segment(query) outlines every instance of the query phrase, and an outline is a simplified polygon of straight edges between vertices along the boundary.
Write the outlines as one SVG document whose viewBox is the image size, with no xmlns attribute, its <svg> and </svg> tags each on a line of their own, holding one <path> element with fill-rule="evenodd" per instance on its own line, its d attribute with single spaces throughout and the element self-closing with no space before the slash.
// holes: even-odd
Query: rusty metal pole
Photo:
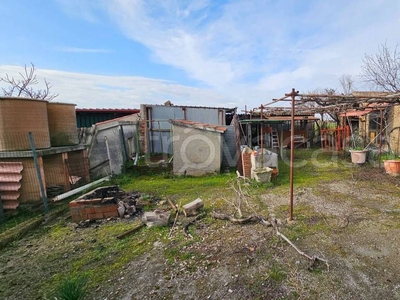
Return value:
<svg viewBox="0 0 400 300">
<path fill-rule="evenodd" d="M 264 108 L 261 104 L 260 111 L 260 125 L 261 141 L 261 168 L 263 168 L 264 164 L 264 158 L 263 151 L 264 143 L 263 134 L 264 136 L 263 127 L 263 121 L 262 123 L 263 115 L 263 108 Z"/>
<path fill-rule="evenodd" d="M 289 217 L 289 221 L 293 221 L 293 188 L 294 166 L 294 132 L 295 128 L 294 124 L 295 118 L 294 119 L 295 113 L 295 97 L 297 96 L 298 92 L 296 92 L 294 88 L 292 88 L 292 92 L 290 94 L 286 94 L 287 97 L 291 96 L 292 99 L 291 104 L 291 130 L 290 151 L 290 200 Z"/>
</svg>

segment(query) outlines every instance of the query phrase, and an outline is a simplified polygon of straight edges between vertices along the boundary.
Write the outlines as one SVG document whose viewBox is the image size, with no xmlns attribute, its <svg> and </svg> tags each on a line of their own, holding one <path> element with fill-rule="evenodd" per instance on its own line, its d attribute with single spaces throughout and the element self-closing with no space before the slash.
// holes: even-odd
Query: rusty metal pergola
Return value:
<svg viewBox="0 0 400 300">
<path fill-rule="evenodd" d="M 291 92 L 278 99 L 274 99 L 270 102 L 260 106 L 251 110 L 251 114 L 258 115 L 261 119 L 270 117 L 277 114 L 286 114 L 291 116 L 290 156 L 290 197 L 289 220 L 293 220 L 293 188 L 294 166 L 294 126 L 296 114 L 321 114 L 330 113 L 339 114 L 351 111 L 375 110 L 379 110 L 381 115 L 380 128 L 380 142 L 379 155 L 381 151 L 382 141 L 382 117 L 383 109 L 400 104 L 400 93 L 374 92 L 354 92 L 349 95 L 319 94 L 301 94 L 293 88 Z M 272 107 L 271 105 L 284 101 L 292 103 L 290 107 Z"/>
</svg>

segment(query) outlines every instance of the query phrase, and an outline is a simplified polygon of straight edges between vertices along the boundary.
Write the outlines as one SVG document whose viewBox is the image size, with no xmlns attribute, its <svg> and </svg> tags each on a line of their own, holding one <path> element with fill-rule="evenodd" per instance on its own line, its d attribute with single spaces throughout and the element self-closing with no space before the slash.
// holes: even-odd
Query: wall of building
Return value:
<svg viewBox="0 0 400 300">
<path fill-rule="evenodd" d="M 229 126 L 225 127 L 227 128 L 226 132 L 222 135 L 223 140 L 222 153 L 222 167 L 236 167 L 237 162 L 236 155 L 236 147 L 235 134 L 235 130 L 234 126 Z"/>
<path fill-rule="evenodd" d="M 187 120 L 209 124 L 218 125 L 226 125 L 226 114 L 227 110 L 223 108 L 184 106 L 152 105 L 141 105 L 140 115 L 141 117 L 141 142 L 143 153 L 166 153 L 171 154 L 173 150 L 172 146 L 171 125 L 169 120 Z"/>
<path fill-rule="evenodd" d="M 89 151 L 88 155 L 90 163 L 91 175 L 92 178 L 98 178 L 113 174 L 120 174 L 125 163 L 133 158 L 138 150 L 137 144 L 138 136 L 138 123 L 136 122 L 114 120 L 105 122 L 98 123 L 92 131 L 92 136 L 90 139 Z"/>
<path fill-rule="evenodd" d="M 392 151 L 400 155 L 400 106 L 395 106 L 389 111 L 388 118 L 388 122 L 391 126 L 388 126 L 388 132 L 392 132 L 389 135 L 389 140 Z"/>
<path fill-rule="evenodd" d="M 211 173 L 220 172 L 222 157 L 222 138 L 221 133 L 174 125 L 173 126 L 174 145 L 173 150 L 173 173 L 179 175 L 190 175 L 197 176 Z"/>
</svg>

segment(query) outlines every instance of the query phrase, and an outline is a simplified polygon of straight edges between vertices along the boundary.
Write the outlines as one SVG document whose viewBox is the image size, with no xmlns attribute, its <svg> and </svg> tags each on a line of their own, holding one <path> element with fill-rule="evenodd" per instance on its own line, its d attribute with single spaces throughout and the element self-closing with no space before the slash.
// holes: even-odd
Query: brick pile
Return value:
<svg viewBox="0 0 400 300">
<path fill-rule="evenodd" d="M 118 209 L 118 205 L 113 197 L 109 198 L 100 198 L 85 200 L 84 199 L 71 201 L 69 204 L 71 216 L 73 221 L 92 220 L 100 219 L 104 219 L 112 217 L 119 217 Z"/>
</svg>

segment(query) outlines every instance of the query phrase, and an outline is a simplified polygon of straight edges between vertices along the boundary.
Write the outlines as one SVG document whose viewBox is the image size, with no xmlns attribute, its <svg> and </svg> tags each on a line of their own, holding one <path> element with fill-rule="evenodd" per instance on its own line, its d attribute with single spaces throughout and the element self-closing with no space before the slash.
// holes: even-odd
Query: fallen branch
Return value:
<svg viewBox="0 0 400 300">
<path fill-rule="evenodd" d="M 205 215 L 205 213 L 202 213 L 198 215 L 193 219 L 186 224 L 183 228 L 183 232 L 186 237 L 188 237 L 193 238 L 193 237 L 188 231 L 189 227 L 195 223 L 195 222 L 201 218 L 203 218 Z"/>
<path fill-rule="evenodd" d="M 146 225 L 144 223 L 140 223 L 140 224 L 133 228 L 121 234 L 116 237 L 117 239 L 121 239 L 126 236 L 139 230 Z"/>
<path fill-rule="evenodd" d="M 175 211 L 175 215 L 176 213 L 174 221 L 169 233 L 168 238 L 170 238 L 175 227 L 177 220 L 179 216 L 179 207 L 181 206 L 178 206 Z"/>
<path fill-rule="evenodd" d="M 177 206 L 169 199 L 168 198 L 168 202 L 171 206 L 174 211 L 177 212 L 178 210 Z"/>
<path fill-rule="evenodd" d="M 243 224 L 248 223 L 261 221 L 260 220 L 259 216 L 253 215 L 246 218 L 240 219 L 235 218 L 231 216 L 214 212 L 212 212 L 211 215 L 213 218 L 223 220 L 228 220 L 236 224 Z"/>
<path fill-rule="evenodd" d="M 310 263 L 309 269 L 312 270 L 315 264 L 319 261 L 323 262 L 326 264 L 328 272 L 329 270 L 329 265 L 327 260 L 319 257 L 317 256 L 310 256 L 306 254 L 306 253 L 302 251 L 295 245 L 284 235 L 279 231 L 276 220 L 275 218 L 272 222 L 272 224 L 275 230 L 276 234 L 284 240 L 291 246 L 301 255 L 304 257 L 305 257 L 310 260 L 311 264 Z"/>
</svg>

